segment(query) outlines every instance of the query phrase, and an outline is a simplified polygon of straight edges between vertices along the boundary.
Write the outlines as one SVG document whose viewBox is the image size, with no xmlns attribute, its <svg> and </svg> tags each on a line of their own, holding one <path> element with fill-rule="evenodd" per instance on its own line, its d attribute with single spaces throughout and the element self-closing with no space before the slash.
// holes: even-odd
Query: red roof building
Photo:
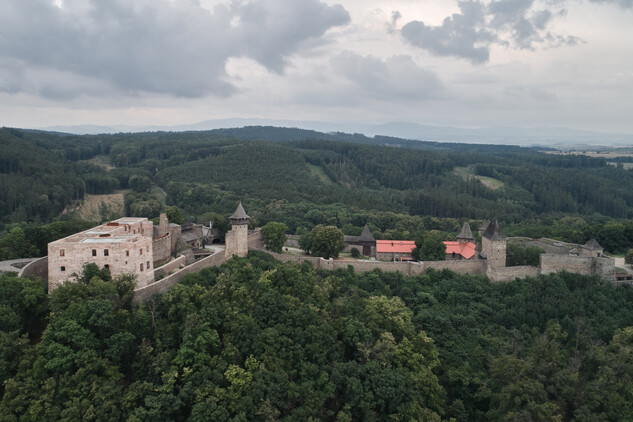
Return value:
<svg viewBox="0 0 633 422">
<path fill-rule="evenodd" d="M 376 240 L 376 257 L 378 260 L 389 261 L 407 261 L 414 260 L 411 253 L 416 246 L 415 241 L 397 240 Z"/>
<path fill-rule="evenodd" d="M 473 258 L 476 254 L 476 244 L 470 241 L 469 242 L 449 241 L 444 241 L 446 248 L 447 259 L 469 259 Z"/>
</svg>

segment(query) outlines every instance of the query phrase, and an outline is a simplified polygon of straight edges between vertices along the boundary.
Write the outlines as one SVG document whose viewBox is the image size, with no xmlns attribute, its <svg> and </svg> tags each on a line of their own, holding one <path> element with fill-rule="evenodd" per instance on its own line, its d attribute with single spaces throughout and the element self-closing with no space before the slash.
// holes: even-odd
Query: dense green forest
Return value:
<svg viewBox="0 0 633 422">
<path fill-rule="evenodd" d="M 0 276 L 0 419 L 10 421 L 89 420 L 172 421 L 309 421 L 450 420 L 457 421 L 625 421 L 633 417 L 633 287 L 615 286 L 593 278 L 564 273 L 495 285 L 483 277 L 433 271 L 414 277 L 376 271 L 359 275 L 352 270 L 316 271 L 309 265 L 281 264 L 262 252 L 251 252 L 248 259 L 236 259 L 188 276 L 169 291 L 136 308 L 131 301 L 132 280 L 124 278 L 105 283 L 98 278 L 61 287 L 48 296 L 42 283 L 9 275 Z"/>
<path fill-rule="evenodd" d="M 358 235 L 366 223 L 377 238 L 414 239 L 427 230 L 439 230 L 447 234 L 457 232 L 464 220 L 477 225 L 490 218 L 499 218 L 508 234 L 536 237 L 547 236 L 581 244 L 594 237 L 610 252 L 622 253 L 633 246 L 633 226 L 629 219 L 633 216 L 633 171 L 608 165 L 605 159 L 582 156 L 548 154 L 541 148 L 411 141 L 385 137 L 369 138 L 359 134 L 321 133 L 297 129 L 249 127 L 201 132 L 168 132 L 80 136 L 0 128 L 0 245 L 13 229 L 23 230 L 27 244 L 25 250 L 41 254 L 46 252 L 35 237 L 41 225 L 57 220 L 73 221 L 73 213 L 61 213 L 76 206 L 86 195 L 125 191 L 125 214 L 154 218 L 167 206 L 177 206 L 188 221 L 221 220 L 231 213 L 240 199 L 258 226 L 274 220 L 286 223 L 290 233 L 300 233 L 319 224 L 338 226 L 347 234 Z"/>
</svg>

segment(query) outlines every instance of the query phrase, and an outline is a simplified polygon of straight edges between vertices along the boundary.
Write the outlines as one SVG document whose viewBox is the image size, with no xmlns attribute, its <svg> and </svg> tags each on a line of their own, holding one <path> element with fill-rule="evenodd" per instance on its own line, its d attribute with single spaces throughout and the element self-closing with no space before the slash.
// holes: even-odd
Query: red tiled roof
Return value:
<svg viewBox="0 0 633 422">
<path fill-rule="evenodd" d="M 450 254 L 454 253 L 459 254 L 465 258 L 468 259 L 472 258 L 475 254 L 476 245 L 473 242 L 461 243 L 457 241 L 444 241 L 446 248 L 446 253 Z"/>
<path fill-rule="evenodd" d="M 397 240 L 376 240 L 376 253 L 411 253 L 416 246 L 415 241 Z"/>
</svg>

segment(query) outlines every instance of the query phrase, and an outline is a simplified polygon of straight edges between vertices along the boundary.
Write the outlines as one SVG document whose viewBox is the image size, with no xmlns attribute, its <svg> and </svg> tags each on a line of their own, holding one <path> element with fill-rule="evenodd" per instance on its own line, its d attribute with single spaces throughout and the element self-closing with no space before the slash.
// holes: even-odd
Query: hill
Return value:
<svg viewBox="0 0 633 422">
<path fill-rule="evenodd" d="M 511 146 L 424 142 L 382 137 L 369 138 L 359 134 L 325 133 L 287 128 L 248 127 L 239 129 L 173 133 L 165 132 L 85 136 L 65 135 L 5 128 L 0 131 L 2 162 L 0 177 L 0 221 L 8 228 L 19 222 L 47 222 L 56 219 L 66 206 L 88 194 L 110 194 L 119 189 L 132 189 L 124 198 L 126 215 L 157 216 L 163 206 L 163 198 L 152 193 L 151 186 L 158 186 L 167 193 L 166 204 L 179 206 L 189 220 L 205 221 L 231 212 L 240 199 L 257 222 L 284 221 L 293 233 L 324 223 L 338 225 L 348 234 L 356 234 L 367 223 L 377 236 L 411 238 L 421 231 L 433 229 L 456 233 L 464 219 L 475 222 L 495 217 L 519 234 L 529 225 L 551 225 L 561 218 L 572 216 L 584 222 L 601 224 L 633 218 L 633 172 L 609 165 L 605 159 L 578 155 L 546 155 L 542 149 Z M 583 230 L 573 233 L 571 227 L 557 236 L 569 241 L 583 243 L 590 234 Z M 630 239 L 607 250 L 621 250 Z M 600 242 L 609 241 L 609 236 L 598 237 Z"/>
</svg>

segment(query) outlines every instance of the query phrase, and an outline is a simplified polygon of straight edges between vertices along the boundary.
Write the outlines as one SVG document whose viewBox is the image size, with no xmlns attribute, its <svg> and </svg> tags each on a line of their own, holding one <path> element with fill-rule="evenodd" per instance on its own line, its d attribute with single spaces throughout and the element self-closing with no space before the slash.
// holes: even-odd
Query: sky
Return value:
<svg viewBox="0 0 633 422">
<path fill-rule="evenodd" d="M 0 5 L 0 126 L 33 128 L 61 125 L 183 125 L 212 119 L 249 118 L 346 123 L 383 123 L 401 121 L 430 125 L 472 128 L 496 126 L 557 127 L 633 134 L 633 0 L 350 0 L 330 1 L 308 0 L 1 0 Z"/>
</svg>

